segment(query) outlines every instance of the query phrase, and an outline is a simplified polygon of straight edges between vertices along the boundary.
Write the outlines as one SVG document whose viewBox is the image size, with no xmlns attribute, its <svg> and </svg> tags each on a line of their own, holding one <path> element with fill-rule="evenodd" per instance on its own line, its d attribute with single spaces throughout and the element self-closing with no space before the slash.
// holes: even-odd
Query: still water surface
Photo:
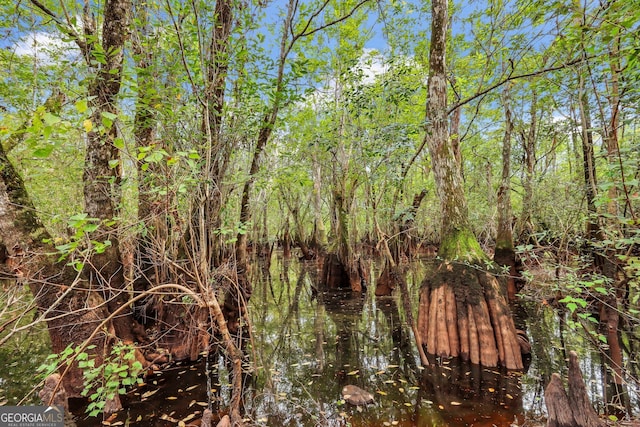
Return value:
<svg viewBox="0 0 640 427">
<path fill-rule="evenodd" d="M 318 273 L 316 264 L 287 260 L 274 256 L 270 269 L 257 268 L 252 272 L 254 288 L 250 311 L 252 332 L 247 351 L 247 375 L 243 397 L 245 417 L 254 425 L 273 426 L 481 426 L 542 425 L 539 421 L 544 415 L 543 386 L 553 372 L 565 372 L 566 350 L 579 351 L 589 387 L 595 396 L 601 395 L 601 370 L 599 358 L 590 353 L 586 340 L 578 334 L 566 332 L 551 309 L 535 304 L 526 304 L 519 309 L 518 327 L 528 332 L 532 342 L 533 356 L 526 372 L 508 372 L 434 359 L 429 367 L 421 366 L 398 296 L 375 298 L 372 284 L 365 296 L 356 297 L 346 294 L 316 292 Z M 229 378 L 223 358 L 211 355 L 194 364 L 181 364 L 151 375 L 144 386 L 131 391 L 122 398 L 125 410 L 108 420 L 111 425 L 154 426 L 197 425 L 204 408 L 226 410 L 230 395 Z M 344 403 L 340 391 L 347 384 L 356 385 L 374 394 L 376 403 L 360 409 Z M 418 286 L 431 267 L 429 259 L 412 263 L 407 269 L 407 280 L 416 302 Z M 13 378 L 4 365 L 0 367 L 0 385 L 4 386 L 5 403 L 14 404 L 16 396 L 5 388 L 13 382 L 18 385 L 35 378 L 21 371 L 22 379 Z M 78 407 L 76 420 L 77 426 L 97 426 L 101 420 L 86 418 Z M 374 264 L 371 269 L 372 281 L 378 276 L 378 272 Z M 9 359 L 13 356 L 0 351 L 0 359 Z"/>
</svg>

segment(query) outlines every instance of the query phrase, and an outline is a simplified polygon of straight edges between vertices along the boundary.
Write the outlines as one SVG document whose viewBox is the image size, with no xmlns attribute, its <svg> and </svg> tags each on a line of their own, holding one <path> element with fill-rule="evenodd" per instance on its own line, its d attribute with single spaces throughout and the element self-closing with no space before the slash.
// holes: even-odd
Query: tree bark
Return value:
<svg viewBox="0 0 640 427">
<path fill-rule="evenodd" d="M 499 265 L 508 267 L 509 273 L 507 279 L 507 296 L 509 302 L 515 302 L 517 290 L 516 283 L 516 279 L 519 275 L 516 266 L 516 257 L 513 242 L 512 228 L 511 189 L 510 181 L 511 177 L 510 165 L 511 149 L 511 138 L 513 131 L 513 122 L 510 101 L 509 86 L 507 85 L 503 93 L 503 104 L 505 116 L 505 131 L 503 139 L 502 156 L 502 168 L 501 183 L 498 190 L 497 201 L 497 211 L 498 219 L 494 257 L 494 261 Z"/>
<path fill-rule="evenodd" d="M 51 339 L 53 353 L 60 353 L 71 343 L 82 343 L 109 314 L 100 293 L 83 281 L 72 268 L 56 260 L 55 249 L 43 242 L 52 239 L 38 217 L 34 206 L 27 192 L 23 181 L 0 145 L 0 248 L 4 254 L 0 267 L 0 274 L 5 277 L 28 283 L 40 313 L 39 318 L 46 321 Z M 63 387 L 69 397 L 79 397 L 84 387 L 83 374 L 75 362 L 62 378 Z M 107 334 L 101 334 L 89 343 L 97 346 L 91 355 L 96 357 L 96 363 L 100 363 L 104 350 L 115 333 L 110 322 L 106 329 Z"/>
<path fill-rule="evenodd" d="M 607 424 L 599 419 L 589 400 L 582 373 L 579 366 L 577 355 L 575 351 L 571 351 L 569 356 L 568 393 L 566 392 L 560 375 L 556 373 L 552 375 L 551 380 L 547 386 L 544 394 L 548 415 L 547 427 L 602 427 Z"/>
<path fill-rule="evenodd" d="M 440 255 L 443 259 L 435 276 L 425 279 L 421 287 L 418 329 L 428 353 L 444 357 L 460 357 L 473 363 L 489 366 L 501 365 L 509 369 L 522 369 L 523 365 L 515 327 L 500 285 L 494 276 L 481 270 L 459 263 L 454 260 L 465 260 L 472 263 L 487 259 L 470 228 L 466 203 L 459 166 L 449 137 L 447 116 L 446 67 L 445 55 L 448 17 L 448 0 L 432 0 L 431 43 L 430 47 L 428 97 L 426 110 L 427 126 L 426 138 L 431 158 L 442 215 Z"/>
<path fill-rule="evenodd" d="M 587 234 L 589 238 L 602 239 L 602 235 L 598 221 L 597 213 L 595 203 L 595 198 L 597 193 L 596 168 L 593 145 L 593 134 L 590 110 L 587 94 L 584 90 L 584 78 L 580 73 L 579 78 L 579 98 L 578 102 L 580 114 L 581 131 L 583 162 L 583 173 L 588 216 L 587 223 Z"/>
<path fill-rule="evenodd" d="M 528 241 L 533 238 L 534 228 L 532 221 L 531 215 L 533 211 L 533 184 L 536 162 L 537 115 L 537 108 L 538 104 L 537 95 L 537 90 L 533 88 L 530 109 L 530 120 L 527 132 L 521 130 L 521 137 L 523 145 L 525 157 L 525 175 L 523 185 L 524 191 L 522 205 L 522 209 L 519 220 L 519 230 L 518 237 L 520 241 Z"/>
</svg>

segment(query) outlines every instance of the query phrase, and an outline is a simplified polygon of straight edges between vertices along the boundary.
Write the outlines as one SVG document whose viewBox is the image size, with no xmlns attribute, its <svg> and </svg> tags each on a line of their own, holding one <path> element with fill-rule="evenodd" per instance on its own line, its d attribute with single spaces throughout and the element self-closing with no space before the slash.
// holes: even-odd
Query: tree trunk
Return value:
<svg viewBox="0 0 640 427">
<path fill-rule="evenodd" d="M 313 203 L 314 225 L 312 240 L 312 247 L 319 253 L 324 251 L 327 245 L 327 237 L 323 219 L 322 218 L 322 196 L 321 192 L 322 176 L 322 171 L 321 164 L 318 162 L 317 157 L 316 149 L 314 149 L 312 154 L 313 158 L 313 196 Z"/>
<path fill-rule="evenodd" d="M 442 215 L 440 256 L 444 259 L 434 277 L 425 279 L 421 287 L 418 323 L 418 330 L 428 353 L 444 357 L 458 357 L 487 366 L 495 366 L 499 363 L 509 369 L 522 369 L 523 365 L 514 323 L 498 281 L 489 273 L 452 261 L 458 259 L 473 263 L 486 258 L 469 226 L 467 208 L 459 166 L 449 137 L 447 116 L 446 71 L 445 59 L 448 13 L 446 0 L 433 0 L 432 6 L 431 43 L 430 47 L 428 96 L 426 112 L 427 124 L 426 138 L 431 158 Z"/>
<path fill-rule="evenodd" d="M 522 205 L 522 209 L 519 220 L 519 231 L 518 235 L 519 240 L 528 242 L 533 238 L 534 228 L 531 216 L 533 209 L 533 185 L 536 162 L 537 115 L 537 91 L 534 87 L 532 90 L 532 96 L 530 110 L 530 121 L 528 131 L 521 130 L 521 137 L 523 145 L 525 157 L 525 176 L 523 184 L 524 191 Z"/>
<path fill-rule="evenodd" d="M 587 234 L 589 238 L 602 239 L 602 235 L 598 221 L 597 213 L 595 203 L 595 198 L 597 193 L 596 168 L 594 155 L 593 134 L 591 119 L 590 109 L 587 95 L 584 90 L 584 79 L 582 75 L 579 75 L 579 98 L 578 102 L 580 114 L 583 162 L 583 173 L 588 216 L 587 223 Z"/>
<path fill-rule="evenodd" d="M 60 353 L 71 343 L 81 344 L 90 337 L 95 328 L 109 315 L 101 294 L 79 277 L 77 272 L 63 262 L 56 262 L 55 249 L 42 242 L 52 239 L 36 214 L 36 210 L 27 192 L 23 181 L 0 146 L 0 251 L 3 255 L 0 265 L 0 275 L 28 284 L 40 313 L 39 318 L 46 321 L 51 339 L 53 353 Z M 68 397 L 79 397 L 84 387 L 83 372 L 73 363 L 61 380 Z M 114 336 L 113 325 L 109 321 L 105 328 L 106 334 L 102 334 L 88 342 L 97 346 L 95 350 L 89 352 L 100 363 L 105 350 Z"/>
<path fill-rule="evenodd" d="M 499 265 L 508 267 L 509 274 L 507 278 L 507 296 L 509 302 L 515 302 L 517 290 L 516 284 L 516 280 L 519 276 L 516 264 L 516 257 L 513 243 L 512 228 L 512 220 L 510 175 L 511 137 L 513 130 L 513 123 L 510 103 L 509 88 L 504 89 L 503 98 L 503 103 L 505 114 L 505 131 L 503 139 L 502 158 L 502 168 L 501 183 L 498 191 L 497 200 L 497 211 L 498 219 L 494 257 L 494 261 Z"/>
<path fill-rule="evenodd" d="M 553 374 L 544 394 L 548 413 L 548 418 L 547 427 L 601 427 L 607 424 L 599 419 L 590 402 L 588 396 L 582 373 L 579 366 L 577 355 L 575 351 L 571 351 L 569 356 L 568 393 L 566 392 L 560 375 L 556 373 Z"/>
<path fill-rule="evenodd" d="M 121 85 L 124 56 L 124 45 L 129 33 L 129 18 L 132 6 L 130 0 L 110 0 L 105 3 L 102 36 L 102 47 L 107 54 L 90 87 L 88 93 L 92 107 L 91 121 L 94 127 L 88 132 L 83 178 L 85 210 L 89 218 L 97 218 L 100 222 L 100 228 L 90 236 L 91 240 L 109 243 L 103 253 L 95 253 L 85 270 L 88 279 L 91 284 L 102 290 L 109 312 L 113 313 L 126 303 L 130 295 L 123 291 L 126 283 L 123 268 L 116 225 L 112 224 L 118 215 L 118 207 L 121 201 L 120 188 L 121 170 L 119 150 L 116 145 L 118 134 L 115 119 L 118 111 L 116 106 L 117 98 Z M 135 342 L 142 338 L 139 332 L 141 328 L 133 318 L 131 310 L 126 310 L 122 315 L 113 320 L 116 336 L 128 342 Z M 118 162 L 118 166 L 114 168 L 112 162 Z"/>
</svg>

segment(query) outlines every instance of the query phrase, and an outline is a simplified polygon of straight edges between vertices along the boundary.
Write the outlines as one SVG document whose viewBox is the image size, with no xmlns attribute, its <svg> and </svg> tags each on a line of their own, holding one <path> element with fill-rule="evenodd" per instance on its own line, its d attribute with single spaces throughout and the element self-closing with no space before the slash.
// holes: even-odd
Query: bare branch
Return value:
<svg viewBox="0 0 640 427">
<path fill-rule="evenodd" d="M 309 26 L 311 22 L 321 11 L 327 5 L 325 4 L 318 12 L 311 16 L 303 32 L 299 33 L 296 38 L 306 37 L 315 33 L 323 30 L 329 27 L 344 21 L 352 16 L 359 8 L 371 0 L 362 0 L 354 6 L 347 14 L 341 17 L 320 26 L 311 30 L 307 31 Z"/>
<path fill-rule="evenodd" d="M 60 19 L 57 15 L 38 0 L 29 0 L 33 5 L 44 14 L 52 19 L 60 28 L 65 34 L 71 37 L 78 46 L 82 52 L 85 57 L 87 57 L 88 47 L 86 43 L 74 29 L 67 23 Z"/>
<path fill-rule="evenodd" d="M 451 113 L 456 109 L 478 98 L 483 96 L 492 91 L 511 81 L 520 79 L 542 75 L 550 72 L 559 70 L 573 66 L 587 61 L 592 58 L 586 58 L 581 56 L 568 62 L 556 66 L 550 67 L 527 73 L 515 75 L 510 75 L 506 78 L 484 89 L 465 99 L 459 101 L 447 109 L 447 114 Z"/>
</svg>

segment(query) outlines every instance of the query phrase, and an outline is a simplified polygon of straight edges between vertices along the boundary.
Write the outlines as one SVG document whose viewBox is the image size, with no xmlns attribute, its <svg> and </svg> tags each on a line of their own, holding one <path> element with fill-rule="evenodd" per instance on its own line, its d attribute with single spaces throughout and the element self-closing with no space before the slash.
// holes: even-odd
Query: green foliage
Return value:
<svg viewBox="0 0 640 427">
<path fill-rule="evenodd" d="M 135 346 L 128 344 L 119 343 L 114 345 L 109 354 L 100 363 L 95 355 L 90 352 L 96 348 L 96 345 L 82 346 L 75 346 L 71 344 L 64 349 L 61 353 L 49 355 L 45 363 L 40 366 L 38 370 L 43 378 L 63 368 L 66 364 L 77 362 L 78 367 L 83 371 L 84 381 L 84 388 L 81 394 L 91 400 L 86 410 L 89 416 L 96 416 L 103 412 L 107 401 L 112 399 L 119 394 L 125 394 L 128 387 L 143 382 L 139 375 L 143 370 L 143 366 L 135 357 Z"/>
<path fill-rule="evenodd" d="M 67 222 L 69 229 L 73 230 L 73 234 L 67 242 L 62 244 L 56 244 L 55 247 L 59 254 L 59 261 L 69 258 L 69 264 L 73 266 L 77 271 L 81 271 L 84 266 L 83 259 L 93 253 L 99 254 L 104 253 L 107 248 L 111 246 L 111 240 L 100 241 L 91 238 L 101 226 L 111 226 L 116 222 L 112 220 L 102 222 L 96 218 L 89 218 L 87 213 L 82 213 L 71 216 Z M 54 240 L 47 243 L 57 243 Z"/>
</svg>

